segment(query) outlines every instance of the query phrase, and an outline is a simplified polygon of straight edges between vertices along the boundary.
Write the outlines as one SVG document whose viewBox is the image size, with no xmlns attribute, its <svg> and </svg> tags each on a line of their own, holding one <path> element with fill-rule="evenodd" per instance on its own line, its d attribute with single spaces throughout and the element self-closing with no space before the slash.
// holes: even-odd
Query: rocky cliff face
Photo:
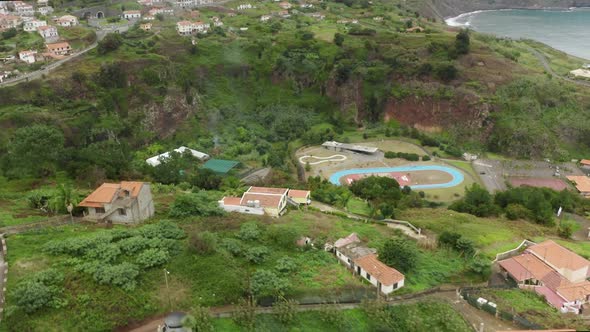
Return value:
<svg viewBox="0 0 590 332">
<path fill-rule="evenodd" d="M 435 17 L 440 19 L 452 17 L 459 15 L 463 13 L 481 10 L 508 9 L 532 9 L 555 8 L 590 7 L 590 0 L 424 0 L 418 9 L 423 16 L 431 17 Z"/>
</svg>

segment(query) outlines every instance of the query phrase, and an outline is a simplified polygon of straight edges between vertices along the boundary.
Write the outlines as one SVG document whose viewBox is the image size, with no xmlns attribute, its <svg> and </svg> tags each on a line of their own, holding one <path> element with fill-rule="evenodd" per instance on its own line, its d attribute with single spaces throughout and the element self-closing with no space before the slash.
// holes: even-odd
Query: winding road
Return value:
<svg viewBox="0 0 590 332">
<path fill-rule="evenodd" d="M 568 82 L 582 86 L 589 87 L 590 87 L 590 82 L 582 81 L 573 79 L 560 75 L 553 70 L 550 65 L 549 62 L 543 54 L 537 50 L 532 47 L 529 46 L 528 48 L 533 55 L 535 55 L 541 63 L 546 71 L 551 75 L 554 77 L 559 78 Z"/>
</svg>

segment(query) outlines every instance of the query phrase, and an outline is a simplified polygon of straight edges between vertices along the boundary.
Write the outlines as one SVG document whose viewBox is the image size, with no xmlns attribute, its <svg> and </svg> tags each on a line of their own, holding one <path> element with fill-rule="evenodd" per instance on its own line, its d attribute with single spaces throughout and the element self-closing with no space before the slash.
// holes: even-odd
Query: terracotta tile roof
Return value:
<svg viewBox="0 0 590 332">
<path fill-rule="evenodd" d="M 351 233 L 351 234 L 344 238 L 339 239 L 334 243 L 334 247 L 337 248 L 339 248 L 347 245 L 351 243 L 353 243 L 360 242 L 360 238 L 358 237 L 357 233 Z"/>
<path fill-rule="evenodd" d="M 548 240 L 541 243 L 531 246 L 527 250 L 532 252 L 538 257 L 558 269 L 566 268 L 567 269 L 576 270 L 590 266 L 590 262 L 582 257 L 571 251 L 551 240 Z"/>
<path fill-rule="evenodd" d="M 552 290 L 556 290 L 559 287 L 566 286 L 571 284 L 568 280 L 555 271 L 552 271 L 541 279 L 541 280 L 545 286 Z"/>
<path fill-rule="evenodd" d="M 395 269 L 388 266 L 378 260 L 376 255 L 370 254 L 354 260 L 354 263 L 359 266 L 373 277 L 374 277 L 383 285 L 387 286 L 392 285 L 403 280 L 404 279 L 404 275 Z"/>
<path fill-rule="evenodd" d="M 259 201 L 261 207 L 268 208 L 278 208 L 282 197 L 281 195 L 276 195 L 262 194 L 252 193 L 246 192 L 242 197 L 240 205 L 246 206 L 248 201 Z"/>
<path fill-rule="evenodd" d="M 554 271 L 553 269 L 533 254 L 523 254 L 499 262 L 501 266 L 509 272 L 512 276 L 512 277 L 518 281 L 522 281 L 533 278 L 539 280 L 541 280 L 549 274 Z"/>
<path fill-rule="evenodd" d="M 260 187 L 250 187 L 248 190 L 249 193 L 273 194 L 280 195 L 284 195 L 289 190 L 285 188 L 280 188 Z"/>
<path fill-rule="evenodd" d="M 113 201 L 118 193 L 122 196 L 123 195 L 122 190 L 126 190 L 130 192 L 130 197 L 134 198 L 138 196 L 141 189 L 144 183 L 142 182 L 136 182 L 124 181 L 119 184 L 113 183 L 104 183 L 77 205 L 84 207 L 103 207 L 104 205 Z"/>
<path fill-rule="evenodd" d="M 294 198 L 307 198 L 310 193 L 310 191 L 304 190 L 298 190 L 290 189 L 288 193 L 288 196 Z"/>
<path fill-rule="evenodd" d="M 41 26 L 36 29 L 40 30 L 49 30 L 56 29 L 55 27 L 48 25 L 44 26 Z"/>
<path fill-rule="evenodd" d="M 544 296 L 546 301 L 548 302 L 556 308 L 560 308 L 562 307 L 564 302 L 565 302 L 563 298 L 554 291 L 544 286 L 540 286 L 542 287 L 535 287 L 534 289 L 537 294 Z"/>
<path fill-rule="evenodd" d="M 192 23 L 188 21 L 180 21 L 176 23 L 178 24 L 176 25 L 185 26 L 190 26 Z"/>
<path fill-rule="evenodd" d="M 230 205 L 239 206 L 241 201 L 241 198 L 239 197 L 224 197 L 222 200 L 225 206 L 226 205 Z"/>
<path fill-rule="evenodd" d="M 584 281 L 582 282 L 557 288 L 557 293 L 564 298 L 569 302 L 573 302 L 577 299 L 586 299 L 588 295 L 590 295 L 590 281 Z"/>
<path fill-rule="evenodd" d="M 113 200 L 116 194 L 120 188 L 120 184 L 108 183 L 104 183 L 82 201 L 77 205 L 85 207 L 101 207 L 105 205 L 103 204 L 109 203 Z"/>
<path fill-rule="evenodd" d="M 580 164 L 587 166 L 590 166 L 590 160 L 588 159 L 582 159 L 580 162 Z"/>
<path fill-rule="evenodd" d="M 140 10 L 127 10 L 129 11 L 124 11 L 124 14 L 139 14 L 141 13 Z"/>
<path fill-rule="evenodd" d="M 60 49 L 65 48 L 70 48 L 70 44 L 67 42 L 61 42 L 57 43 L 54 43 L 46 44 L 47 48 L 50 50 Z"/>
<path fill-rule="evenodd" d="M 129 192 L 131 197 L 137 197 L 139 194 L 143 185 L 144 185 L 144 182 L 130 181 L 122 181 L 121 184 L 121 189 L 130 191 Z"/>
<path fill-rule="evenodd" d="M 566 176 L 568 180 L 569 180 L 575 184 L 577 190 L 583 193 L 586 192 L 590 192 L 590 178 L 586 176 Z"/>
</svg>

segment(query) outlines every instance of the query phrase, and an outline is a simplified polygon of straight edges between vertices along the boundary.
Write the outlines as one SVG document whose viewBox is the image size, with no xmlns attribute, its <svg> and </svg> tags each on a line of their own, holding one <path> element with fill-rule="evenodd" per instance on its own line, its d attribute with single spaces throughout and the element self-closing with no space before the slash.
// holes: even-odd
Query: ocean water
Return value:
<svg viewBox="0 0 590 332">
<path fill-rule="evenodd" d="M 536 40 L 546 44 L 554 48 L 575 56 L 590 60 L 590 8 L 577 8 L 568 10 L 505 10 L 481 11 L 463 14 L 457 17 L 447 19 L 446 23 L 451 26 L 463 26 L 479 32 L 494 34 L 500 37 L 507 37 L 515 39 L 526 38 Z"/>
</svg>

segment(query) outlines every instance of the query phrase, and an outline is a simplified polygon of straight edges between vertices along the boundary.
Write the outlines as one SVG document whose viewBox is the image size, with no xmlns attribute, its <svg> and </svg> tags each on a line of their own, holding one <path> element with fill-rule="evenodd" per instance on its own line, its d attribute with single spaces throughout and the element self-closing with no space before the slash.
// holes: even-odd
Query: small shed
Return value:
<svg viewBox="0 0 590 332">
<path fill-rule="evenodd" d="M 239 165 L 241 163 L 238 161 L 229 160 L 215 159 L 209 159 L 202 167 L 202 168 L 207 169 L 209 169 L 217 173 L 222 174 L 226 174 Z"/>
</svg>

